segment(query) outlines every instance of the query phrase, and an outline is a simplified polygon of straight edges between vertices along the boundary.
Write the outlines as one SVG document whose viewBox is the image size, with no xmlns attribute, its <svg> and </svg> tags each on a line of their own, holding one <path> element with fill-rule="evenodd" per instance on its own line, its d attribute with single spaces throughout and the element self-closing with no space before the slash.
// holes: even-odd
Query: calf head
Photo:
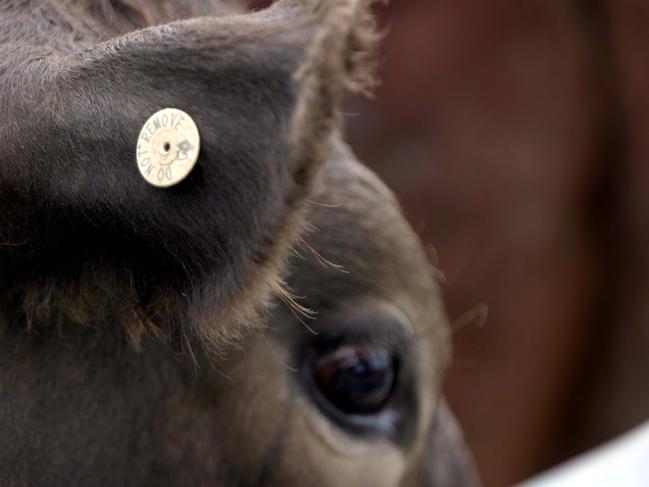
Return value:
<svg viewBox="0 0 649 487">
<path fill-rule="evenodd" d="M 460 434 L 440 395 L 440 383 L 450 355 L 449 332 L 433 270 L 418 239 L 403 218 L 394 197 L 371 172 L 358 163 L 340 138 L 340 103 L 344 92 L 369 86 L 368 52 L 375 38 L 367 0 L 280 1 L 268 9 L 246 15 L 222 3 L 39 1 L 0 5 L 0 205 L 0 286 L 0 484 L 41 485 L 471 485 L 471 469 Z M 165 189 L 149 186 L 136 169 L 135 152 L 138 131 L 149 115 L 166 106 L 182 109 L 194 118 L 201 134 L 201 153 L 195 170 L 179 185 Z M 185 21 L 178 17 L 210 14 Z"/>
</svg>

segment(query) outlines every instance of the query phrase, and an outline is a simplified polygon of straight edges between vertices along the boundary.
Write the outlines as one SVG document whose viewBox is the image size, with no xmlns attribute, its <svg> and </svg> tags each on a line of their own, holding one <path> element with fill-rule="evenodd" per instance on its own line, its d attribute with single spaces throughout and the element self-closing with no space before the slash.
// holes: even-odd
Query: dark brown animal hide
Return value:
<svg viewBox="0 0 649 487">
<path fill-rule="evenodd" d="M 459 431 L 440 396 L 441 379 L 450 359 L 449 330 L 435 275 L 422 245 L 405 220 L 393 196 L 371 172 L 359 164 L 340 136 L 340 106 L 345 91 L 361 91 L 371 86 L 371 49 L 376 38 L 368 0 L 280 1 L 265 10 L 242 15 L 236 6 L 219 3 L 139 0 L 121 1 L 0 1 L 0 478 L 2 485 L 267 485 L 360 486 L 473 485 L 472 469 Z M 137 135 L 146 118 L 165 106 L 187 111 L 201 132 L 201 154 L 196 168 L 180 185 L 162 190 L 148 185 L 138 174 L 135 157 Z M 314 383 L 315 358 L 342 349 L 370 356 L 374 349 L 385 352 L 380 377 L 390 377 L 386 399 L 377 410 L 344 411 Z M 343 362 L 342 377 L 365 386 L 368 374 L 351 372 Z"/>
<path fill-rule="evenodd" d="M 13 313 L 21 313 L 29 327 L 82 323 L 89 326 L 110 318 L 119 320 L 136 346 L 147 329 L 161 334 L 160 324 L 187 320 L 193 334 L 215 346 L 236 336 L 244 325 L 254 322 L 256 304 L 263 303 L 270 289 L 279 289 L 278 269 L 298 231 L 301 206 L 317 171 L 327 156 L 327 142 L 337 124 L 337 104 L 374 36 L 363 17 L 364 2 L 325 2 L 315 10 L 282 5 L 256 15 L 211 17 L 147 28 L 101 42 L 107 31 L 95 34 L 96 27 L 108 23 L 110 32 L 187 14 L 224 12 L 204 4 L 182 8 L 171 1 L 155 12 L 143 2 L 107 3 L 58 2 L 26 4 L 20 8 L 7 5 L 2 9 L 0 79 L 3 155 L 0 183 L 4 222 L 0 227 L 0 274 L 6 290 L 2 304 Z M 163 193 L 147 185 L 132 168 L 135 137 L 145 116 L 166 105 L 189 110 L 200 127 L 204 146 L 202 161 L 187 183 Z M 28 23 L 18 23 L 34 11 L 41 13 Z M 18 24 L 23 34 L 14 34 Z"/>
</svg>

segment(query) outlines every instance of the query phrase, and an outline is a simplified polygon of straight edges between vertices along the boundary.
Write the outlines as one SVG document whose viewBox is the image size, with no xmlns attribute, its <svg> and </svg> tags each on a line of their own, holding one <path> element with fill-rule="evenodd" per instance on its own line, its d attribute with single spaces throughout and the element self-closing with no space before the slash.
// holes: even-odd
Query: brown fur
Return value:
<svg viewBox="0 0 649 487">
<path fill-rule="evenodd" d="M 341 139 L 341 105 L 345 92 L 371 89 L 372 49 L 378 39 L 368 0 L 281 0 L 269 9 L 242 15 L 236 6 L 214 1 L 138 0 L 88 2 L 26 0 L 0 3 L 0 111 L 3 151 L 0 167 L 0 287 L 0 483 L 42 485 L 437 485 L 440 479 L 470 486 L 470 465 L 451 416 L 440 405 L 440 383 L 450 357 L 449 331 L 433 270 L 419 241 L 403 218 L 392 195 L 371 172 L 361 166 Z M 400 367 L 390 415 L 353 422 L 328 411 L 310 383 L 310 356 L 330 334 L 364 339 L 390 350 Z M 190 112 L 201 130 L 201 155 L 195 171 L 178 186 L 165 190 L 149 187 L 138 174 L 134 159 L 135 135 L 147 116 L 166 105 Z M 436 460 L 434 472 L 425 467 L 430 457 Z"/>
<path fill-rule="evenodd" d="M 297 103 L 292 118 L 289 137 L 292 153 L 288 165 L 295 181 L 295 189 L 286 195 L 286 203 L 293 209 L 284 213 L 284 220 L 277 223 L 267 245 L 258 251 L 259 259 L 255 268 L 240 287 L 241 291 L 229 298 L 227 308 L 203 298 L 200 286 L 187 298 L 177 296 L 175 291 L 160 289 L 149 302 L 143 302 L 133 283 L 136 279 L 128 268 L 100 267 L 93 263 L 91 269 L 82 269 L 76 276 L 66 279 L 41 279 L 27 282 L 14 289 L 15 300 L 22 301 L 22 307 L 28 327 L 54 324 L 59 330 L 72 323 L 90 326 L 112 317 L 122 324 L 126 334 L 137 349 L 141 349 L 141 341 L 147 334 L 159 337 L 173 336 L 173 332 L 160 330 L 168 323 L 189 318 L 193 326 L 194 338 L 211 353 L 219 354 L 225 346 L 233 344 L 248 330 L 258 327 L 261 322 L 259 311 L 267 308 L 273 290 L 281 287 L 281 270 L 291 244 L 298 236 L 301 225 L 304 200 L 320 167 L 328 157 L 329 141 L 339 123 L 339 107 L 345 89 L 359 90 L 370 85 L 368 55 L 377 38 L 367 10 L 370 4 L 365 0 L 338 0 L 316 3 L 305 13 L 291 14 L 285 23 L 305 26 L 314 30 L 312 43 L 305 49 L 305 57 L 295 75 Z M 183 9 L 171 2 L 164 3 L 162 8 L 150 9 L 145 2 L 124 2 L 116 6 L 108 2 L 89 4 L 85 2 L 54 3 L 50 6 L 60 14 L 62 21 L 94 31 L 115 32 L 145 26 L 165 20 L 172 20 L 210 8 L 201 4 Z M 214 9 L 203 12 L 222 13 L 224 6 L 217 2 Z M 277 10 L 286 8 L 280 4 L 273 7 Z"/>
</svg>

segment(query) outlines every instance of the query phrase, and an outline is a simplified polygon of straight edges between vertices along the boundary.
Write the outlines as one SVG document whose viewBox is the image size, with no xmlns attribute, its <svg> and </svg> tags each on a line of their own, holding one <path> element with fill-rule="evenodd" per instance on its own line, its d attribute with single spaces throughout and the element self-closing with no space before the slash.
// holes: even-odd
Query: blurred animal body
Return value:
<svg viewBox="0 0 649 487">
<path fill-rule="evenodd" d="M 359 164 L 340 136 L 340 102 L 346 90 L 361 90 L 371 84 L 369 51 L 375 39 L 367 0 L 279 1 L 266 10 L 245 13 L 236 5 L 218 1 L 142 0 L 0 0 L 0 485 L 472 485 L 471 467 L 459 432 L 438 391 L 450 354 L 448 326 L 431 266 L 391 194 L 371 172 Z M 201 133 L 201 151 L 196 167 L 179 185 L 164 189 L 150 186 L 140 175 L 134 158 L 138 131 L 150 115 L 167 106 L 183 110 L 194 119 Z"/>
</svg>

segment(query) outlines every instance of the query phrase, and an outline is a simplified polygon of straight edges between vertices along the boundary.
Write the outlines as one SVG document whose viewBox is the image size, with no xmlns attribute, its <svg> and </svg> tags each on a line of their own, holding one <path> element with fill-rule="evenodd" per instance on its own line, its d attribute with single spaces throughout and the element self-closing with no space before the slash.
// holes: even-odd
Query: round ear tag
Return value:
<svg viewBox="0 0 649 487">
<path fill-rule="evenodd" d="M 177 184 L 187 177 L 194 167 L 197 161 L 200 149 L 200 137 L 197 126 L 188 114 L 180 110 L 172 108 L 165 108 L 152 115 L 144 124 L 138 137 L 136 158 L 139 171 L 146 181 L 156 187 L 169 187 Z"/>
</svg>

